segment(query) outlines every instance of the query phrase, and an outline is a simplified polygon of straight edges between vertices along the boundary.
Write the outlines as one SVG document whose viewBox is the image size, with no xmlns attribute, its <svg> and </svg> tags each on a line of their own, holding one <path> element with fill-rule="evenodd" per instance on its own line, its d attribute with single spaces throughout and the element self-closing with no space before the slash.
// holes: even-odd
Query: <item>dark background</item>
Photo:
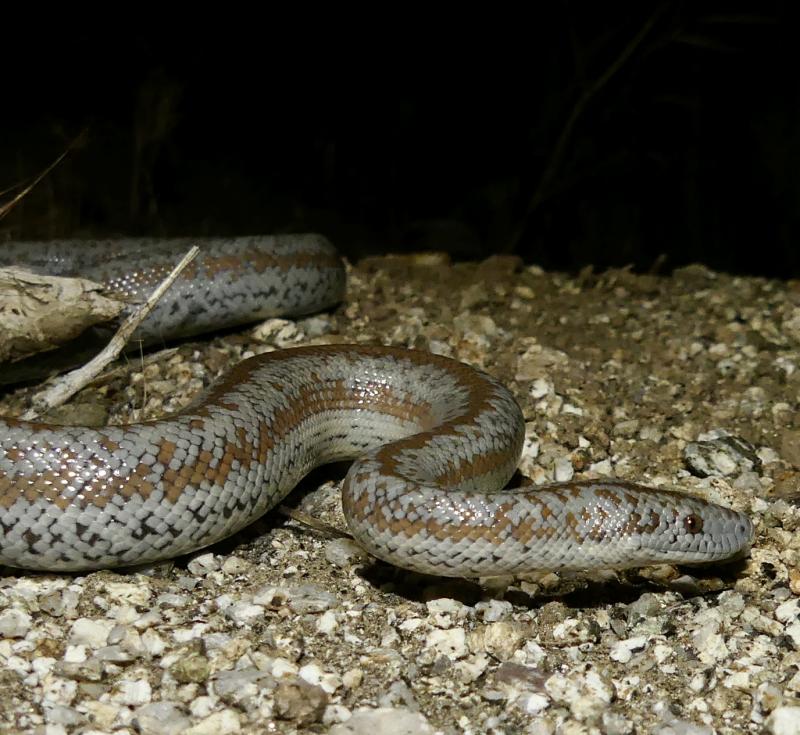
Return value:
<svg viewBox="0 0 800 735">
<path fill-rule="evenodd" d="M 172 22 L 169 28 L 138 30 L 119 18 L 95 30 L 22 31 L 8 27 L 0 125 L 0 184 L 6 204 L 65 150 L 66 157 L 0 220 L 0 239 L 100 235 L 214 235 L 314 230 L 326 233 L 349 258 L 401 250 L 445 249 L 458 259 L 512 252 L 549 269 L 622 266 L 662 273 L 692 261 L 730 272 L 785 277 L 800 277 L 800 128 L 797 13 L 794 2 L 577 3 L 552 1 L 466 17 L 461 7 L 435 20 L 428 11 L 380 5 L 345 18 L 305 9 L 306 17 L 207 19 L 202 29 Z"/>
</svg>

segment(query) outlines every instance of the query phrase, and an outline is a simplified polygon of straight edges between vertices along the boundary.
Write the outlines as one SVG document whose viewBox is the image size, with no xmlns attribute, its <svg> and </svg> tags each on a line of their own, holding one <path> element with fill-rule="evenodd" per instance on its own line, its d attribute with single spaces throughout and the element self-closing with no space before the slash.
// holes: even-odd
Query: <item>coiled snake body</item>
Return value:
<svg viewBox="0 0 800 735">
<path fill-rule="evenodd" d="M 753 539 L 753 526 L 747 515 L 688 496 L 608 479 L 504 490 L 518 463 L 525 429 L 521 411 L 509 391 L 490 376 L 447 358 L 397 348 L 336 345 L 277 351 L 242 361 L 190 408 L 159 420 L 107 428 L 67 427 L 0 419 L 0 563 L 31 570 L 83 570 L 151 562 L 203 548 L 236 532 L 277 504 L 310 469 L 329 461 L 355 458 L 343 484 L 343 508 L 352 533 L 373 555 L 399 566 L 435 575 L 472 577 L 542 570 L 618 568 L 658 563 L 708 563 L 741 554 Z M 286 313 L 305 314 L 331 305 L 343 298 L 344 269 L 332 246 L 316 235 L 205 241 L 200 262 L 176 285 L 142 334 L 149 340 Z M 126 241 L 92 244 L 69 242 L 4 245 L 2 260 L 59 273 L 73 272 L 108 283 L 129 297 L 150 289 L 190 243 Z M 108 257 L 112 244 L 120 256 Z"/>
</svg>

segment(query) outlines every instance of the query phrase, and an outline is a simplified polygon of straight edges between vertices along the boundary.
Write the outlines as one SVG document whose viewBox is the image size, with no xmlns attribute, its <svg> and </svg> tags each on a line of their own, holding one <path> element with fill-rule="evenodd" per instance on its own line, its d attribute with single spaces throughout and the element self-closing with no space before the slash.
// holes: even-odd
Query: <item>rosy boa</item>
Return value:
<svg viewBox="0 0 800 735">
<path fill-rule="evenodd" d="M 503 489 L 516 469 L 523 443 L 524 419 L 511 393 L 491 376 L 445 357 L 397 348 L 337 345 L 272 352 L 243 361 L 189 408 L 160 420 L 106 428 L 67 427 L 0 419 L 0 563 L 31 570 L 84 570 L 152 562 L 198 550 L 231 535 L 276 505 L 312 468 L 332 460 L 355 459 L 343 483 L 343 509 L 352 534 L 373 555 L 398 566 L 434 575 L 473 577 L 546 570 L 620 568 L 659 563 L 710 563 L 743 554 L 753 540 L 753 526 L 747 515 L 682 494 L 647 488 L 617 480 L 574 481 L 534 488 Z M 330 244 L 317 235 L 202 240 L 203 255 L 162 302 L 141 335 L 150 340 L 231 325 L 282 313 L 303 314 L 326 308 L 344 297 L 344 265 Z M 1 260 L 61 274 L 77 272 L 136 300 L 149 291 L 193 241 L 126 241 L 90 243 L 79 241 L 5 244 Z"/>
</svg>

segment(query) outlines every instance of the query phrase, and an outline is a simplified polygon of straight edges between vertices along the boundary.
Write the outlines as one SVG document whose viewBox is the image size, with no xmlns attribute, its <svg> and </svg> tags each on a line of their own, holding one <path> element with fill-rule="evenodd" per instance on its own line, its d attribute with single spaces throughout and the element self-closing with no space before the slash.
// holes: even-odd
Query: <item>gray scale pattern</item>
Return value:
<svg viewBox="0 0 800 735">
<path fill-rule="evenodd" d="M 0 266 L 20 266 L 36 272 L 58 276 L 80 276 L 103 284 L 112 292 L 135 306 L 144 300 L 193 245 L 198 245 L 202 251 L 191 265 L 192 278 L 179 278 L 165 294 L 131 339 L 148 344 L 235 326 L 276 316 L 297 316 L 316 312 L 334 305 L 343 298 L 345 287 L 345 272 L 332 245 L 324 237 L 314 234 L 284 235 L 225 238 L 197 238 L 21 241 L 3 243 L 0 249 Z M 258 254 L 281 259 L 304 258 L 307 264 L 287 269 L 272 267 L 262 270 L 255 267 Z M 206 256 L 218 260 L 236 260 L 238 267 L 227 272 L 209 271 L 203 263 Z"/>
<path fill-rule="evenodd" d="M 374 555 L 399 566 L 437 575 L 470 577 L 541 570 L 615 568 L 656 563 L 709 563 L 741 554 L 753 540 L 753 525 L 746 515 L 687 496 L 606 480 L 533 488 L 504 489 L 519 460 L 524 430 L 523 416 L 509 391 L 493 378 L 452 360 L 406 350 L 343 345 L 289 350 L 253 358 L 185 412 L 155 422 L 103 428 L 53 427 L 0 419 L 0 563 L 29 569 L 80 570 L 139 564 L 191 552 L 231 535 L 276 505 L 312 467 L 335 460 L 355 458 L 343 485 L 343 508 L 353 535 Z M 286 256 L 302 255 L 304 267 L 263 272 L 240 293 L 227 279 L 198 271 L 198 283 L 187 285 L 149 328 L 158 335 L 182 328 L 251 318 L 259 310 L 298 314 L 314 311 L 338 301 L 344 288 L 344 268 L 331 266 L 331 246 L 317 235 L 207 241 L 207 249 L 231 258 L 257 245 Z M 140 247 L 176 256 L 196 240 L 177 242 L 113 241 L 120 253 L 121 283 L 132 295 L 147 278 L 125 273 L 162 272 L 168 267 L 137 252 Z M 84 274 L 110 244 L 79 242 L 42 243 L 33 248 L 43 269 L 64 260 Z M 226 302 L 245 307 L 246 315 L 226 316 Z M 22 258 L 23 246 L 5 246 L 3 252 Z M 262 457 L 258 447 L 264 435 L 272 442 Z M 200 456 L 209 457 L 208 467 L 198 467 Z M 170 475 L 186 472 L 178 485 Z"/>
</svg>

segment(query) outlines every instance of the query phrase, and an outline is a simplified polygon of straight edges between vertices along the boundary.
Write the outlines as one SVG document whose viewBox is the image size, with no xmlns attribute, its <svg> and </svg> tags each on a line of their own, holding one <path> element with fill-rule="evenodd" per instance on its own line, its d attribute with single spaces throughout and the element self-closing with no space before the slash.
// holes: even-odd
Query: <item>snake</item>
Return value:
<svg viewBox="0 0 800 735">
<path fill-rule="evenodd" d="M 686 493 L 608 478 L 508 487 L 519 463 L 525 437 L 525 419 L 510 389 L 488 373 L 442 355 L 398 347 L 363 344 L 321 344 L 271 351 L 240 361 L 183 410 L 155 420 L 100 427 L 56 425 L 7 417 L 0 419 L 0 564 L 19 569 L 65 572 L 136 566 L 184 556 L 231 536 L 275 507 L 312 469 L 332 461 L 353 460 L 342 483 L 342 509 L 352 537 L 374 557 L 406 570 L 445 577 L 479 578 L 545 571 L 619 569 L 657 564 L 706 565 L 744 556 L 753 540 L 755 526 L 748 515 Z M 198 244 L 202 252 L 140 329 L 142 340 L 158 341 L 275 316 L 309 314 L 332 307 L 346 298 L 346 272 L 342 258 L 323 235 L 293 235 L 157 240 L 75 240 L 5 243 L 0 261 L 51 274 L 76 274 L 101 282 L 133 304 L 145 297 L 191 244 Z"/>
</svg>

